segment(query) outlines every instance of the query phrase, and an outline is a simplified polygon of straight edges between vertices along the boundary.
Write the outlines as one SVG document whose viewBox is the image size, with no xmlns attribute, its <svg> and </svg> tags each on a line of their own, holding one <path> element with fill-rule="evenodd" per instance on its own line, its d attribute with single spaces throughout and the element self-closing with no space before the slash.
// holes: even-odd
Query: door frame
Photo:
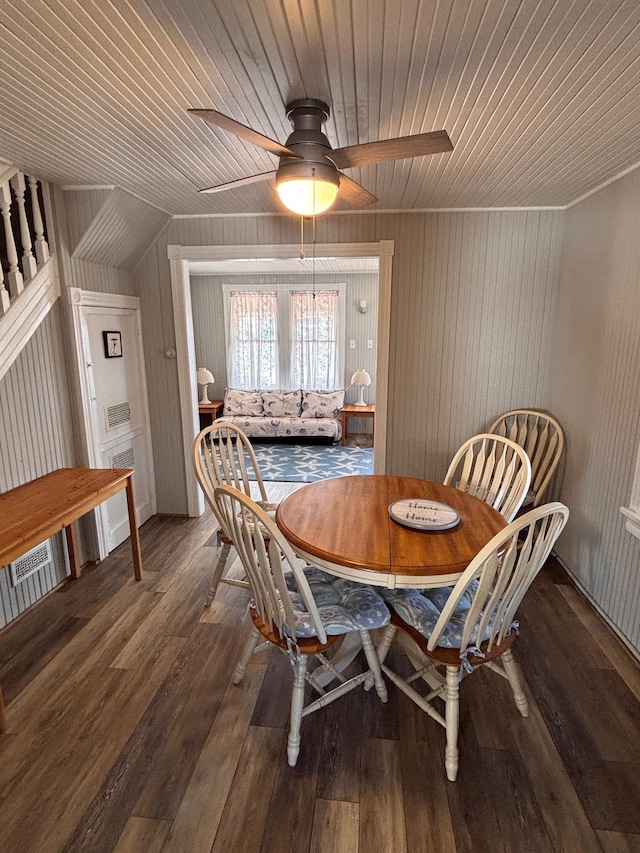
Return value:
<svg viewBox="0 0 640 853">
<path fill-rule="evenodd" d="M 167 245 L 167 251 L 170 267 L 179 391 L 187 499 L 188 516 L 201 516 L 205 508 L 203 496 L 193 472 L 192 455 L 193 438 L 199 431 L 198 399 L 195 378 L 196 368 L 189 272 L 189 262 L 257 258 L 296 258 L 300 256 L 300 246 L 296 244 L 249 245 L 236 244 L 223 246 L 195 246 Z M 329 243 L 315 245 L 315 257 L 378 257 L 378 309 L 376 383 L 376 415 L 374 455 L 374 473 L 384 473 L 386 469 L 386 452 L 391 305 L 392 262 L 394 251 L 393 239 L 367 243 Z"/>
<path fill-rule="evenodd" d="M 95 422 L 93 382 L 90 372 L 91 363 L 83 311 L 86 307 L 133 311 L 136 325 L 136 344 L 141 373 L 140 381 L 144 414 L 144 436 L 149 468 L 150 501 L 153 515 L 157 512 L 155 476 L 152 450 L 145 361 L 142 340 L 142 330 L 139 297 L 90 291 L 69 286 L 66 290 L 71 316 L 79 391 L 79 400 L 81 407 L 79 425 L 83 450 L 83 463 L 90 467 L 102 467 L 98 426 Z M 108 515 L 106 502 L 102 502 L 94 512 L 95 528 L 98 550 L 98 559 L 102 560 L 109 554 Z"/>
</svg>

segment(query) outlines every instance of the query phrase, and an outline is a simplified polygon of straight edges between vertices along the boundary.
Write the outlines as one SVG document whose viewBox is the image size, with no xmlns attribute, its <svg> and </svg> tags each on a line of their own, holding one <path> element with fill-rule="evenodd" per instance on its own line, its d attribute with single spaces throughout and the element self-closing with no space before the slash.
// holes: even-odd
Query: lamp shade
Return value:
<svg viewBox="0 0 640 853">
<path fill-rule="evenodd" d="M 371 378 L 367 371 L 363 369 L 357 369 L 353 374 L 351 380 L 351 384 L 358 386 L 369 386 L 371 383 Z"/>
<path fill-rule="evenodd" d="M 204 385 L 214 382 L 214 377 L 210 370 L 201 367 L 197 369 L 197 383 Z"/>
<path fill-rule="evenodd" d="M 364 387 L 371 384 L 371 378 L 367 371 L 361 368 L 352 373 L 351 384 L 359 387 L 358 399 L 356 401 L 354 405 L 359 406 L 366 406 L 363 395 Z"/>
<path fill-rule="evenodd" d="M 208 384 L 215 382 L 212 372 L 206 368 L 197 368 L 197 380 L 198 384 L 203 385 L 203 394 L 200 400 L 201 403 L 209 403 L 211 402 L 208 397 Z"/>
</svg>

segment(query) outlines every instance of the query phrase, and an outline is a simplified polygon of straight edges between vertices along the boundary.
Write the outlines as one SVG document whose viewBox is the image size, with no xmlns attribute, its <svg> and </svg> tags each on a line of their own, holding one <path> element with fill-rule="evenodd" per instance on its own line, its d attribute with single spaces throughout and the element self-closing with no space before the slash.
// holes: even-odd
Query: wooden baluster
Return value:
<svg viewBox="0 0 640 853">
<path fill-rule="evenodd" d="M 37 271 L 37 267 L 36 260 L 32 251 L 32 240 L 28 221 L 26 213 L 25 200 L 26 183 L 24 174 L 19 172 L 10 180 L 10 184 L 14 191 L 18 210 L 20 230 L 20 235 L 23 253 L 22 256 L 22 269 L 24 280 L 28 281 L 34 277 Z"/>
<path fill-rule="evenodd" d="M 0 316 L 6 313 L 10 306 L 10 298 L 9 293 L 5 286 L 4 279 L 4 272 L 0 265 Z"/>
<path fill-rule="evenodd" d="M 44 236 L 44 227 L 42 213 L 40 207 L 40 200 L 38 194 L 38 179 L 28 176 L 27 179 L 29 185 L 31 197 L 33 218 L 35 234 L 35 249 L 37 262 L 39 266 L 45 263 L 49 257 L 49 247 L 47 241 Z"/>
<path fill-rule="evenodd" d="M 10 295 L 14 297 L 22 293 L 24 286 L 22 274 L 19 269 L 17 252 L 11 224 L 11 215 L 10 211 L 11 203 L 11 194 L 9 182 L 5 181 L 0 187 L 0 213 L 4 223 L 7 254 L 9 265 L 9 271 L 7 277 Z"/>
</svg>

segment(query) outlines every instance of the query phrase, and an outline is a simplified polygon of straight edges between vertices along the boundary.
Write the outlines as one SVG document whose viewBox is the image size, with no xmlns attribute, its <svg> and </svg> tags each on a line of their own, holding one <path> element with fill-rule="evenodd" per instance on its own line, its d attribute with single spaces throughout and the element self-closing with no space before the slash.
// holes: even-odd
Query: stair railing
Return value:
<svg viewBox="0 0 640 853">
<path fill-rule="evenodd" d="M 12 177 L 3 179 L 0 185 L 0 279 L 0 316 L 5 315 L 18 296 L 23 293 L 25 286 L 33 279 L 49 258 L 49 249 L 46 230 L 46 221 L 43 208 L 42 189 L 39 181 L 18 171 Z"/>
</svg>

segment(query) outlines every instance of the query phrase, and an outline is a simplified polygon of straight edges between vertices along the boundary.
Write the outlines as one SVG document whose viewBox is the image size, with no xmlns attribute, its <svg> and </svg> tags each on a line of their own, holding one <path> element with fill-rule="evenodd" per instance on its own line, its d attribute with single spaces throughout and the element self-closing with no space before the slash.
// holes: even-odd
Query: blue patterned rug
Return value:
<svg viewBox="0 0 640 853">
<path fill-rule="evenodd" d="M 311 482 L 346 475 L 373 473 L 373 448 L 346 447 L 334 445 L 300 445 L 277 443 L 270 444 L 254 443 L 253 446 L 263 481 L 288 482 Z M 250 479 L 255 479 L 251 470 Z"/>
</svg>

